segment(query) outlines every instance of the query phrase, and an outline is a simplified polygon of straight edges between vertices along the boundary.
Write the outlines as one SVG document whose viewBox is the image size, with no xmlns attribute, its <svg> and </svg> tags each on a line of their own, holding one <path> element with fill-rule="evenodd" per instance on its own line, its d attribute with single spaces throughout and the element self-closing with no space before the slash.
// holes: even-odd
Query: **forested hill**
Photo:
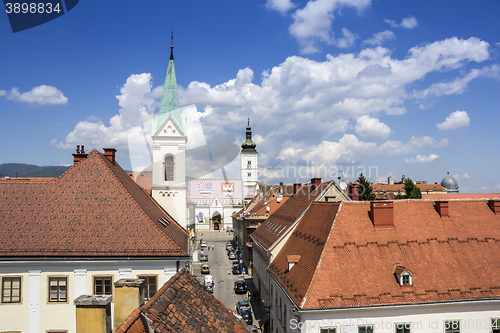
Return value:
<svg viewBox="0 0 500 333">
<path fill-rule="evenodd" d="M 0 177 L 16 177 L 16 171 L 17 173 L 17 177 L 57 177 L 67 170 L 70 166 L 39 166 L 27 164 L 15 163 L 5 163 L 0 165 Z"/>
</svg>

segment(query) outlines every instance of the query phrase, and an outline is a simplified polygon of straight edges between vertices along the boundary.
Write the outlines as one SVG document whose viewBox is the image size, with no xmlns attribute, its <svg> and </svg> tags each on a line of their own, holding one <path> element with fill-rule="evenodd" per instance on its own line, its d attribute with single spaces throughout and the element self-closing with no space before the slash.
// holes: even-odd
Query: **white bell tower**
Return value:
<svg viewBox="0 0 500 333">
<path fill-rule="evenodd" d="M 246 141 L 242 145 L 242 149 L 240 153 L 241 159 L 241 176 L 242 184 L 244 189 L 255 188 L 255 186 L 258 181 L 258 161 L 256 148 L 256 144 L 252 140 L 252 134 L 248 118 L 248 124 L 246 128 Z"/>
<path fill-rule="evenodd" d="M 164 210 L 168 212 L 182 227 L 187 228 L 186 212 L 187 208 L 186 203 L 186 197 L 187 189 L 185 181 L 185 155 L 187 139 L 187 124 L 186 120 L 181 118 L 177 89 L 173 55 L 173 45 L 171 45 L 171 52 L 160 109 L 159 116 L 153 122 L 152 136 L 153 142 L 153 167 L 152 196 Z"/>
</svg>

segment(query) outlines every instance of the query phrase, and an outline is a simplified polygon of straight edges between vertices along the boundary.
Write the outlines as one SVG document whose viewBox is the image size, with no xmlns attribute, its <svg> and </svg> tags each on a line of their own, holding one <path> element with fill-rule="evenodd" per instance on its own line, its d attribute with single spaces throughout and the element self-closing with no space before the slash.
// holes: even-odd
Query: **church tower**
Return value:
<svg viewBox="0 0 500 333">
<path fill-rule="evenodd" d="M 185 180 L 185 155 L 187 139 L 187 123 L 186 119 L 182 119 L 179 104 L 173 54 L 173 45 L 171 45 L 171 53 L 164 86 L 159 115 L 153 122 L 152 134 L 153 144 L 153 167 L 152 196 L 182 227 L 187 228 L 186 213 L 186 194 L 187 190 Z"/>
<path fill-rule="evenodd" d="M 241 178 L 245 194 L 246 193 L 252 193 L 250 189 L 254 189 L 256 184 L 258 181 L 258 163 L 257 157 L 256 144 L 252 140 L 252 134 L 248 118 L 248 124 L 246 128 L 246 141 L 241 145 L 242 149 L 240 153 L 241 159 Z"/>
</svg>

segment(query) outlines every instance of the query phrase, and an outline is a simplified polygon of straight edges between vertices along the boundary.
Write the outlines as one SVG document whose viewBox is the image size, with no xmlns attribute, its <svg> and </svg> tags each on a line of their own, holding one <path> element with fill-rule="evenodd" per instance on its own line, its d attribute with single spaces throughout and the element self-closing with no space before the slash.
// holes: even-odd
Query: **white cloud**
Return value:
<svg viewBox="0 0 500 333">
<path fill-rule="evenodd" d="M 448 139 L 443 139 L 437 142 L 434 138 L 427 136 L 419 137 L 413 136 L 408 143 L 404 143 L 397 141 L 388 140 L 379 147 L 378 153 L 387 155 L 389 156 L 403 154 L 408 154 L 417 151 L 421 150 L 427 147 L 434 147 L 438 148 L 443 147 L 448 145 Z"/>
<path fill-rule="evenodd" d="M 496 187 L 495 185 L 495 189 L 500 191 L 500 185 L 499 183 Z"/>
<path fill-rule="evenodd" d="M 360 11 L 366 8 L 371 4 L 371 0 L 310 0 L 304 8 L 296 10 L 292 16 L 294 21 L 289 28 L 290 34 L 298 40 L 302 48 L 301 52 L 306 54 L 310 53 L 314 53 L 319 51 L 316 45 L 319 43 L 325 43 L 329 45 L 337 45 L 341 47 L 346 47 L 351 43 L 354 37 L 351 32 L 347 37 L 345 31 L 343 31 L 344 37 L 338 42 L 336 42 L 332 28 L 332 23 L 334 19 L 334 13 L 342 7 L 354 7 Z"/>
<path fill-rule="evenodd" d="M 417 155 L 415 158 L 407 158 L 405 159 L 405 163 L 410 164 L 424 164 L 436 161 L 438 158 L 439 160 L 439 156 L 435 154 L 432 154 L 428 156 Z"/>
<path fill-rule="evenodd" d="M 401 27 L 408 29 L 412 29 L 416 27 L 418 24 L 417 19 L 413 16 L 410 15 L 409 17 L 403 18 L 401 24 L 399 24 L 395 21 L 390 19 L 385 19 L 384 22 L 388 23 L 390 26 L 394 28 Z"/>
<path fill-rule="evenodd" d="M 282 13 L 283 14 L 296 6 L 289 0 L 267 0 L 266 7 L 276 10 Z"/>
<path fill-rule="evenodd" d="M 454 112 L 453 112 L 447 117 L 443 123 L 440 123 L 436 125 L 438 129 L 443 131 L 454 130 L 460 130 L 470 125 L 470 119 L 466 111 L 456 111 Z"/>
<path fill-rule="evenodd" d="M 375 33 L 371 39 L 367 39 L 363 41 L 363 44 L 369 44 L 375 46 L 377 46 L 382 45 L 385 40 L 387 40 L 395 38 L 395 34 L 391 31 L 387 30 L 381 32 Z"/>
<path fill-rule="evenodd" d="M 342 27 L 342 31 L 343 37 L 336 40 L 336 45 L 340 48 L 348 48 L 354 45 L 355 41 L 359 38 L 356 34 L 351 32 L 347 29 Z"/>
<path fill-rule="evenodd" d="M 50 104 L 53 105 L 62 105 L 67 104 L 68 98 L 64 96 L 62 92 L 55 87 L 46 85 L 41 85 L 34 88 L 27 92 L 21 93 L 17 87 L 12 88 L 10 92 L 3 90 L 0 91 L 0 96 L 6 96 L 7 99 L 12 100 L 18 102 L 24 102 L 37 104 L 42 105 Z"/>
<path fill-rule="evenodd" d="M 378 138 L 386 138 L 390 135 L 391 129 L 386 124 L 382 123 L 379 119 L 373 118 L 368 115 L 364 115 L 357 119 L 355 127 L 355 132 L 363 137 Z"/>
<path fill-rule="evenodd" d="M 402 19 L 401 27 L 408 29 L 412 29 L 416 27 L 419 24 L 414 16 L 410 16 Z"/>
<path fill-rule="evenodd" d="M 293 55 L 261 75 L 259 83 L 254 83 L 254 72 L 249 68 L 240 69 L 233 79 L 214 85 L 203 82 L 193 81 L 186 87 L 179 87 L 180 105 L 196 105 L 183 111 L 188 118 L 199 121 L 197 137 L 189 137 L 188 144 L 202 145 L 204 136 L 209 141 L 229 142 L 241 144 L 244 140 L 244 131 L 249 116 L 258 151 L 265 154 L 265 165 L 273 166 L 301 163 L 305 156 L 312 158 L 319 155 L 322 150 L 332 152 L 326 157 L 318 158 L 318 163 L 342 163 L 347 164 L 361 160 L 363 156 L 413 154 L 428 148 L 440 148 L 448 143 L 447 139 L 439 140 L 426 136 L 414 136 L 407 142 L 388 140 L 379 145 L 361 140 L 357 137 L 370 137 L 387 138 L 391 128 L 378 120 L 381 112 L 387 115 L 403 115 L 406 111 L 404 103 L 415 100 L 415 94 L 410 91 L 418 80 L 418 85 L 430 86 L 440 79 L 444 69 L 448 76 L 468 62 L 480 62 L 489 58 L 488 44 L 475 38 L 464 40 L 453 38 L 412 48 L 402 60 L 391 57 L 391 51 L 382 47 L 367 48 L 358 53 L 347 53 L 336 55 L 327 55 L 325 61 L 316 61 Z M 142 139 L 144 133 L 136 129 L 159 107 L 162 85 L 153 88 L 153 79 L 149 73 L 129 76 L 118 97 L 120 111 L 108 121 L 89 120 L 80 122 L 62 143 L 55 140 L 52 144 L 62 148 L 72 148 L 77 144 L 84 144 L 88 147 L 113 146 L 122 150 L 127 148 L 129 135 Z M 156 78 L 157 82 L 163 82 L 163 78 Z M 426 96 L 421 95 L 420 99 L 425 101 Z M 189 123 L 188 130 L 194 127 Z"/>
</svg>

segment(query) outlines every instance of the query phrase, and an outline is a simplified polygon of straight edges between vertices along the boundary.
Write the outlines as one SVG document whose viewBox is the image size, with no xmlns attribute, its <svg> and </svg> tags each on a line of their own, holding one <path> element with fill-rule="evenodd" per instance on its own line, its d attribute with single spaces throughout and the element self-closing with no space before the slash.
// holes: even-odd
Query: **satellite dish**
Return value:
<svg viewBox="0 0 500 333">
<path fill-rule="evenodd" d="M 341 182 L 340 185 L 339 185 L 342 190 L 346 190 L 347 188 L 347 184 L 345 182 Z"/>
<path fill-rule="evenodd" d="M 270 207 L 268 206 L 266 206 L 266 210 L 269 212 L 270 211 Z"/>
</svg>

